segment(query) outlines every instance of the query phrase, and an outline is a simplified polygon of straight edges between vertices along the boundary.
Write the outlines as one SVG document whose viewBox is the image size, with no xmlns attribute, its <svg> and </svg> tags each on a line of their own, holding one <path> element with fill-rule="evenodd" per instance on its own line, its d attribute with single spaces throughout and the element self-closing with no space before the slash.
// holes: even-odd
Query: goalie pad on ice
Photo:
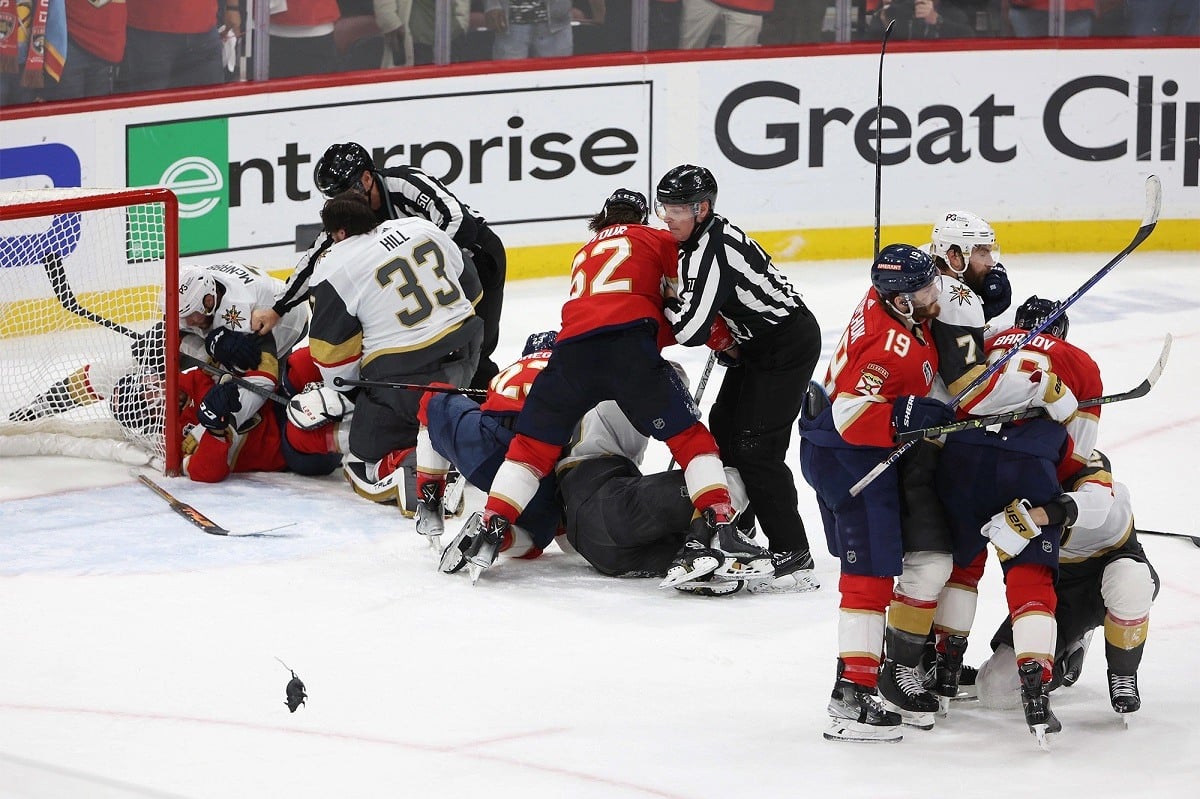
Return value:
<svg viewBox="0 0 1200 799">
<path fill-rule="evenodd" d="M 310 430 L 319 428 L 340 420 L 353 408 L 353 404 L 341 393 L 330 387 L 321 386 L 306 390 L 292 398 L 287 405 L 287 416 L 290 423 L 302 430 Z"/>
<path fill-rule="evenodd" d="M 367 477 L 367 464 L 361 461 L 347 459 L 343 466 L 343 475 L 358 495 L 377 503 L 386 504 L 397 504 L 402 514 L 407 518 L 415 517 L 417 496 L 416 483 L 415 449 L 411 456 L 405 459 L 395 470 L 378 481 L 370 481 Z"/>
</svg>

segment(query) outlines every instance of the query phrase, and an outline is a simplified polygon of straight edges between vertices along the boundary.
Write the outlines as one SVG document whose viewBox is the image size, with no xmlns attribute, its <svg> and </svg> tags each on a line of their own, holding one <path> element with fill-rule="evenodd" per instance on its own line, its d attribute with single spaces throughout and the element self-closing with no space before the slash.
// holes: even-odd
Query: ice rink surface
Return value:
<svg viewBox="0 0 1200 799">
<path fill-rule="evenodd" d="M 837 564 L 827 553 L 811 493 L 799 475 L 796 443 L 790 456 L 823 588 L 816 593 L 707 599 L 656 589 L 656 581 L 605 579 L 576 557 L 553 550 L 534 562 L 502 560 L 473 587 L 465 574 L 443 575 L 409 519 L 355 496 L 338 476 L 314 480 L 283 474 L 239 475 L 216 487 L 163 478 L 168 489 L 225 527 L 248 533 L 290 523 L 271 537 L 233 539 L 204 535 L 118 465 L 57 458 L 9 458 L 0 467 L 0 797 L 476 797 L 526 799 L 577 797 L 982 797 L 1195 797 L 1200 783 L 1200 700 L 1191 682 L 1200 672 L 1200 551 L 1185 540 L 1146 536 L 1142 540 L 1163 581 L 1139 678 L 1144 706 L 1126 730 L 1108 703 L 1101 638 L 1092 647 L 1079 685 L 1052 694 L 1064 730 L 1044 754 L 1026 729 L 1021 714 L 957 702 L 932 731 L 908 730 L 898 745 L 856 745 L 822 740 L 836 656 Z M 1100 446 L 1112 458 L 1116 478 L 1130 485 L 1140 528 L 1200 534 L 1193 500 L 1200 436 L 1195 365 L 1200 359 L 1200 275 L 1195 254 L 1134 253 L 1069 310 L 1071 340 L 1089 350 L 1103 370 L 1107 393 L 1132 388 L 1147 375 L 1168 331 L 1176 338 L 1167 371 L 1149 397 L 1104 408 Z M 868 284 L 866 263 L 837 262 L 784 267 L 823 326 L 826 358 Z M 509 284 L 498 363 L 515 359 L 528 333 L 557 326 L 565 278 Z M 1017 305 L 1029 295 L 1064 298 L 1112 257 L 1104 255 L 1006 257 Z M 995 560 L 981 585 L 980 610 L 967 662 L 978 666 L 1005 607 Z M 289 674 L 279 657 L 308 685 L 309 702 L 293 715 L 283 705 Z M 667 351 L 697 380 L 707 352 L 674 347 Z M 670 455 L 655 443 L 643 470 L 665 470 Z M 707 407 L 721 379 L 719 366 L 705 394 Z"/>
</svg>

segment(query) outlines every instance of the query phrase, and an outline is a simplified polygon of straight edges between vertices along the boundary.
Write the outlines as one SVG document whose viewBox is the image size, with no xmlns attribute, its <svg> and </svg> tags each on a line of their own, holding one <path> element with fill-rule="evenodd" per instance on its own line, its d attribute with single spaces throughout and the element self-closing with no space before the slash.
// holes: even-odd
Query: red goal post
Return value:
<svg viewBox="0 0 1200 799">
<path fill-rule="evenodd" d="M 0 455 L 58 454 L 150 465 L 176 475 L 181 464 L 178 412 L 178 323 L 161 324 L 178 318 L 178 202 L 173 192 L 159 188 L 125 189 L 63 188 L 0 192 Z"/>
</svg>

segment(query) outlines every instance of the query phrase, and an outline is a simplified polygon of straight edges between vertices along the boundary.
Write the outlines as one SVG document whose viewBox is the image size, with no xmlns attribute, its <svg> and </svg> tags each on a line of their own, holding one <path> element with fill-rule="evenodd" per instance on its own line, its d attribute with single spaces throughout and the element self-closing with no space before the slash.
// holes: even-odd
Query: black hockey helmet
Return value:
<svg viewBox="0 0 1200 799">
<path fill-rule="evenodd" d="M 1062 304 L 1058 301 L 1040 298 L 1035 295 L 1030 297 L 1016 310 L 1014 326 L 1028 331 L 1034 329 L 1044 322 Z M 1069 328 L 1069 319 L 1064 311 L 1057 316 L 1044 331 L 1060 339 L 1066 339 Z"/>
<path fill-rule="evenodd" d="M 139 371 L 123 375 L 115 384 L 110 394 L 109 400 L 111 412 L 122 428 L 135 438 L 146 437 L 153 438 L 162 434 L 164 397 L 160 381 L 152 375 Z"/>
<path fill-rule="evenodd" d="M 940 274 L 930 253 L 906 244 L 892 244 L 882 248 L 871 267 L 871 282 L 883 300 L 889 300 L 897 296 L 906 294 L 910 295 L 924 288 L 937 280 Z"/>
<path fill-rule="evenodd" d="M 549 330 L 529 335 L 522 352 L 522 357 L 530 355 L 536 352 L 552 350 L 555 345 L 557 337 L 557 330 Z"/>
<path fill-rule="evenodd" d="M 704 167 L 684 163 L 671 169 L 659 181 L 656 191 L 657 203 L 679 205 L 707 201 L 714 206 L 718 190 L 717 182 L 711 171 Z"/>
<path fill-rule="evenodd" d="M 319 191 L 327 198 L 331 198 L 351 187 L 364 171 L 374 171 L 374 164 L 367 150 L 360 144 L 353 142 L 332 144 L 318 161 L 314 169 L 314 183 Z"/>
<path fill-rule="evenodd" d="M 621 205 L 634 209 L 639 215 L 641 224 L 647 224 L 649 209 L 647 199 L 642 193 L 631 189 L 619 188 L 612 193 L 604 203 L 603 214 L 607 217 L 612 206 Z"/>
</svg>

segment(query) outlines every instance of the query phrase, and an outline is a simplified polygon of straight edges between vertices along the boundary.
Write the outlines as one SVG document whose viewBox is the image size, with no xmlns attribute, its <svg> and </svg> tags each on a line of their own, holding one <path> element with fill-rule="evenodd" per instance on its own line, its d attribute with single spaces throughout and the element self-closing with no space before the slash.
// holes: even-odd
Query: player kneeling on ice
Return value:
<svg viewBox="0 0 1200 799">
<path fill-rule="evenodd" d="M 466 482 L 485 492 L 489 490 L 514 435 L 513 426 L 532 384 L 547 364 L 557 336 L 556 330 L 529 335 L 520 359 L 501 370 L 491 381 L 483 405 L 460 393 L 426 392 L 421 400 L 418 417 L 421 424 L 416 449 L 416 529 L 439 551 L 444 525 L 447 473 L 452 463 Z M 540 481 L 537 491 L 517 519 L 499 549 L 513 557 L 536 558 L 554 540 L 560 524 L 561 511 L 557 500 L 554 476 L 550 473 Z M 442 553 L 440 569 L 447 573 L 457 572 L 466 564 L 461 544 L 473 525 L 470 521 Z"/>
<path fill-rule="evenodd" d="M 338 406 L 339 413 L 331 413 L 316 425 L 301 418 L 301 426 L 294 423 L 291 412 L 269 401 L 254 413 L 245 414 L 238 386 L 232 382 L 218 382 L 199 368 L 182 372 L 179 377 L 180 406 L 178 434 L 182 436 L 183 470 L 193 481 L 218 483 L 234 472 L 289 471 L 313 477 L 333 473 L 341 464 L 338 423 L 350 413 L 349 407 Z M 164 397 L 158 377 L 140 372 L 127 375 L 117 382 L 110 399 L 114 416 L 122 425 L 141 435 L 152 435 L 156 432 L 147 428 L 147 419 L 163 419 L 163 414 L 150 411 L 156 403 L 160 408 Z M 288 357 L 288 373 L 298 380 L 317 377 L 306 347 Z M 315 388 L 301 396 L 317 393 Z"/>
<path fill-rule="evenodd" d="M 1114 482 L 1107 456 L 1095 449 L 1090 463 L 1062 487 L 1075 509 L 1067 517 L 1060 553 L 1059 577 L 1055 587 L 1058 603 L 1056 612 L 1057 634 L 1053 676 L 1047 690 L 1073 686 L 1081 679 L 1084 659 L 1095 628 L 1103 627 L 1110 705 L 1128 723 L 1129 715 L 1141 709 L 1137 677 L 1149 631 L 1149 613 L 1161 582 L 1137 537 L 1129 491 L 1124 484 Z M 984 705 L 1004 710 L 1020 705 L 1022 687 L 1016 675 L 1012 622 L 1006 618 L 991 640 L 993 653 L 978 671 L 978 692 Z"/>
<path fill-rule="evenodd" d="M 314 267 L 310 290 L 313 310 L 309 347 L 327 386 L 338 388 L 336 379 L 426 385 L 437 383 L 459 386 L 468 384 L 477 367 L 484 327 L 472 308 L 480 294 L 479 281 L 470 263 L 463 260 L 462 251 L 443 230 L 423 218 L 400 218 L 380 223 L 360 192 L 350 191 L 330 199 L 321 211 L 324 228 L 335 241 Z M 355 399 L 355 412 L 349 435 L 350 452 L 343 470 L 357 493 L 378 502 L 396 502 L 405 517 L 416 513 L 415 454 L 419 424 L 417 414 L 422 392 L 378 386 L 345 387 L 341 389 Z"/>
</svg>

